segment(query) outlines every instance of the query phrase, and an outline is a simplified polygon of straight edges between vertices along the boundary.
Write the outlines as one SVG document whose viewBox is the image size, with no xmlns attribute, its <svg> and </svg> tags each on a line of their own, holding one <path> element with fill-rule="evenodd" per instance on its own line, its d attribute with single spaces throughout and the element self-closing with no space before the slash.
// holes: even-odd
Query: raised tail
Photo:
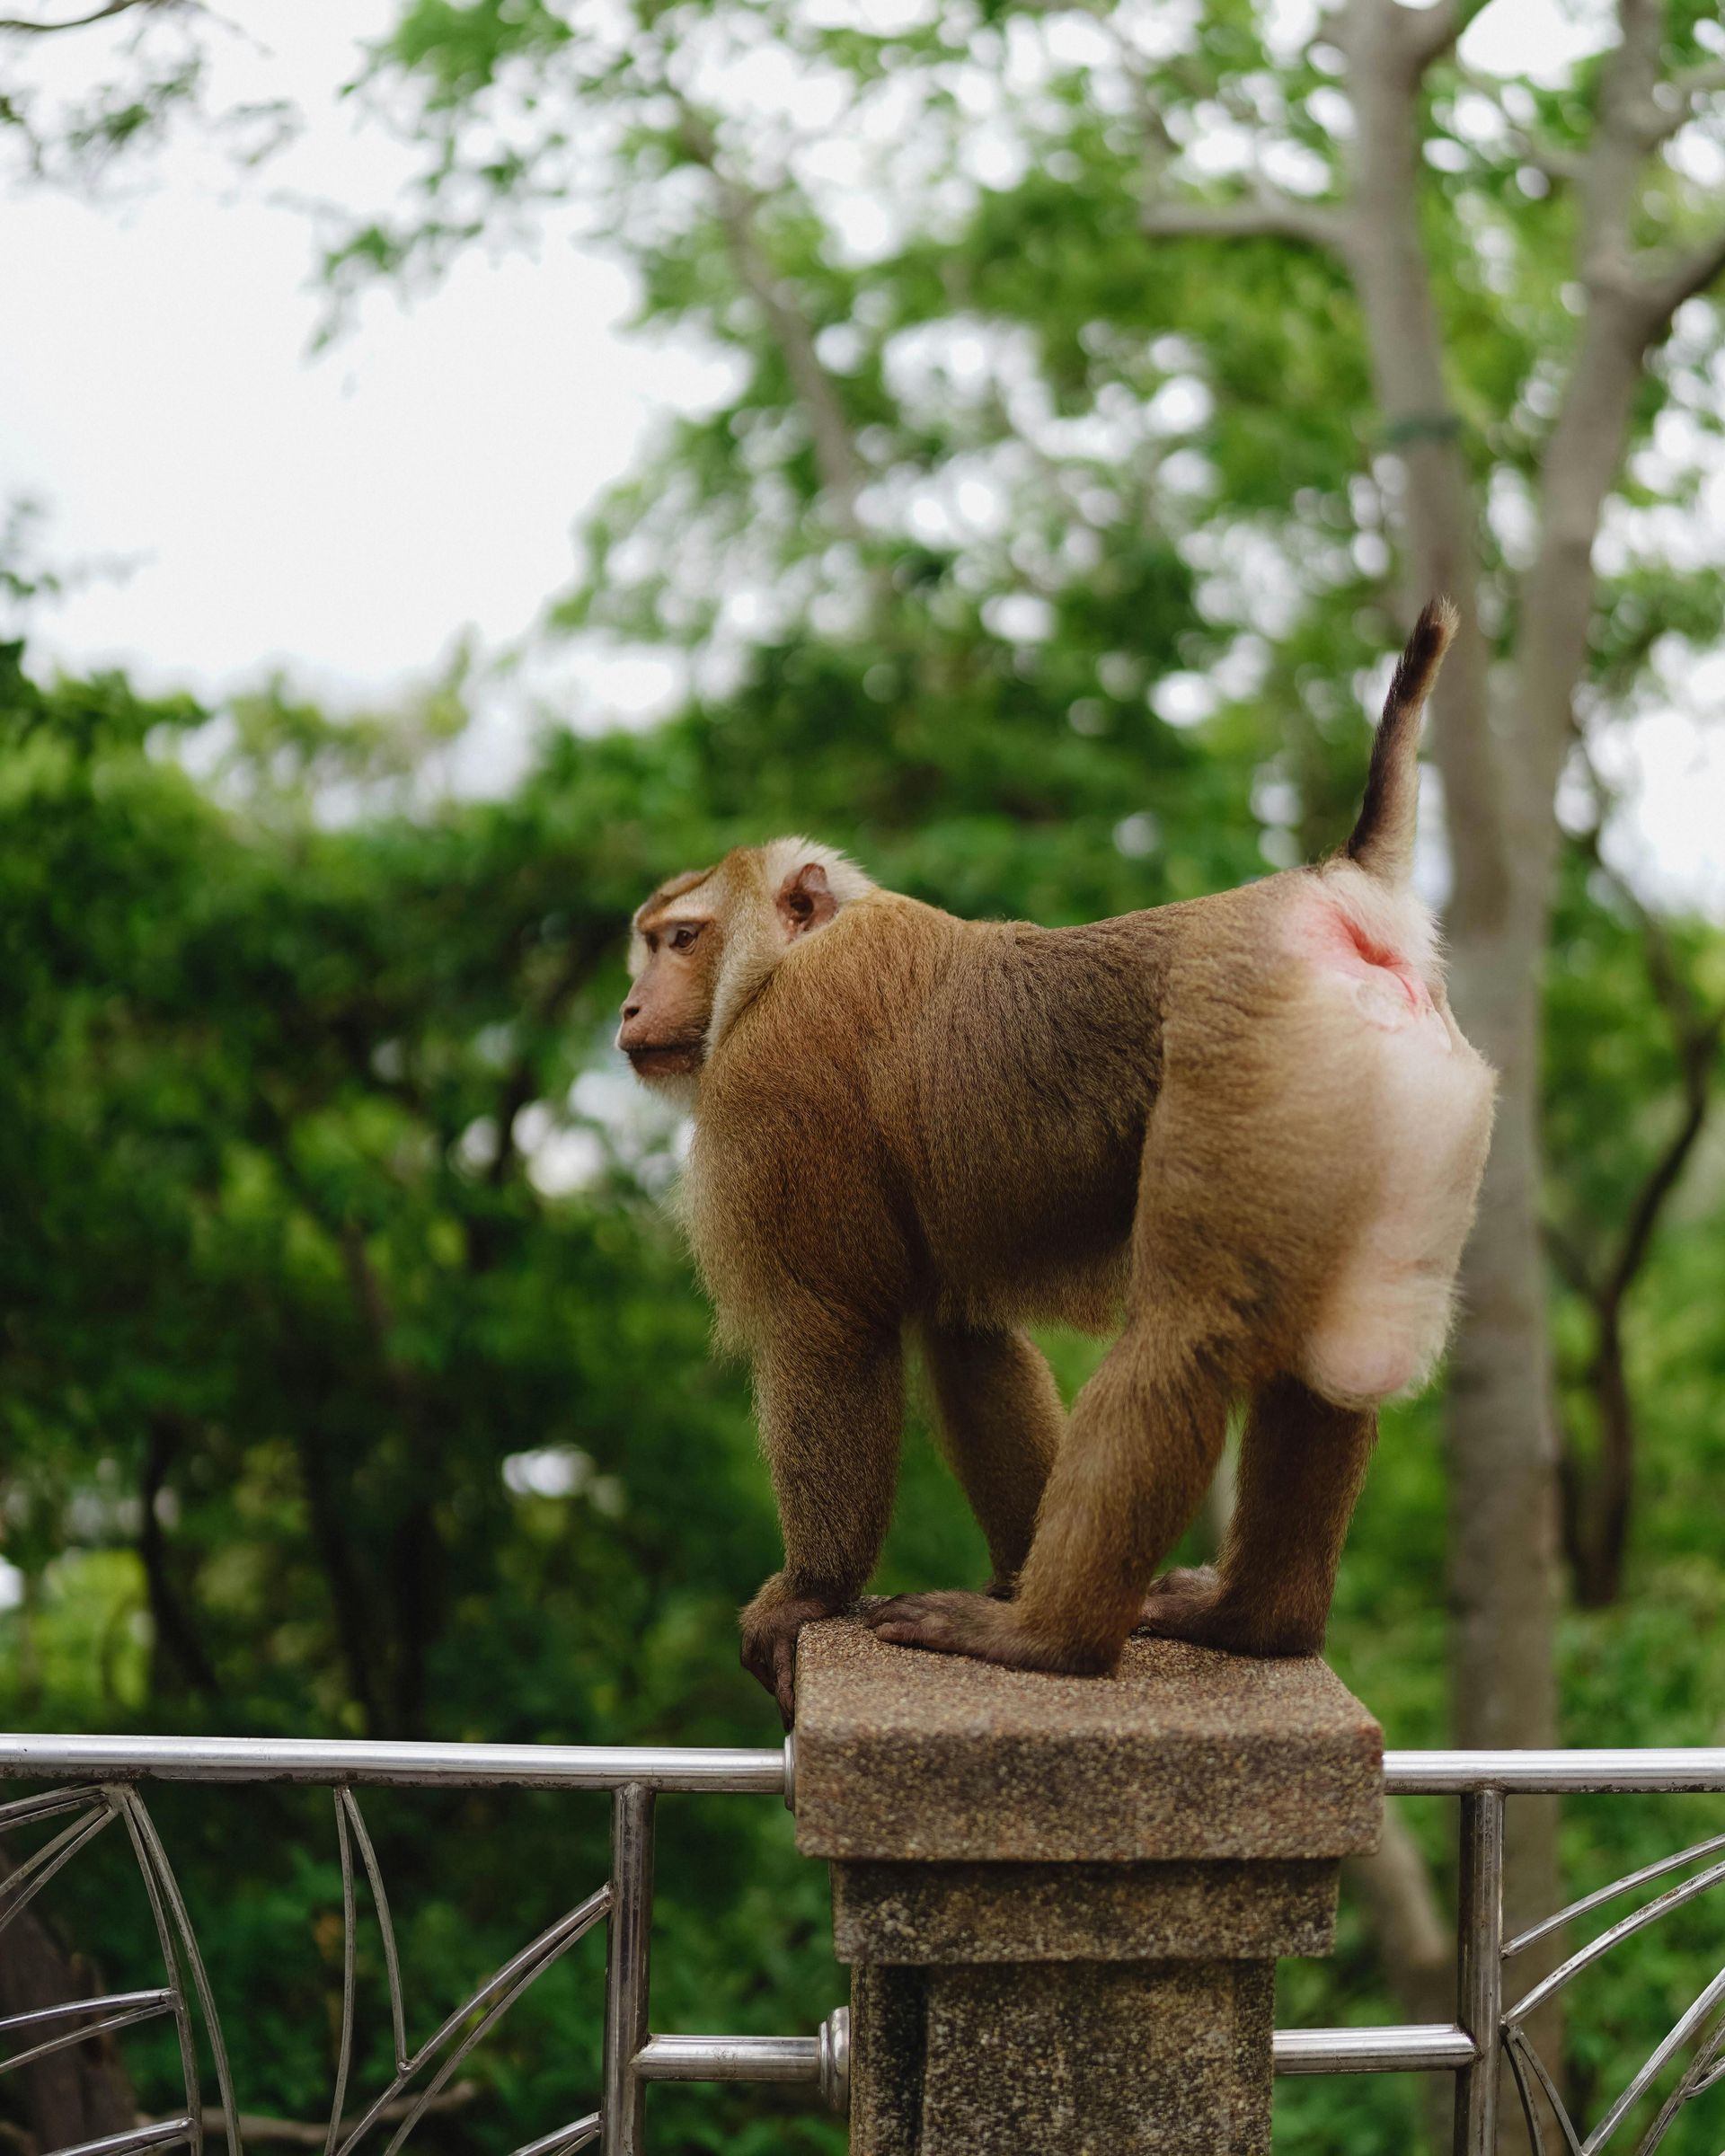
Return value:
<svg viewBox="0 0 1725 2156">
<path fill-rule="evenodd" d="M 1422 711 L 1458 622 L 1457 612 L 1446 598 L 1435 598 L 1424 607 L 1397 665 L 1376 734 L 1360 814 L 1345 849 L 1347 856 L 1373 876 L 1393 884 L 1405 884 L 1411 876 L 1418 801 L 1418 752 Z"/>
</svg>

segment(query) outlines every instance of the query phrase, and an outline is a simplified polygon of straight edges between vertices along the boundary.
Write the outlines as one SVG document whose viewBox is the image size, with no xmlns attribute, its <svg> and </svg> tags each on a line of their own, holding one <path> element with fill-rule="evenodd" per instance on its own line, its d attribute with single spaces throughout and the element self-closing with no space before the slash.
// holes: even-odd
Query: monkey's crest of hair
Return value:
<svg viewBox="0 0 1725 2156">
<path fill-rule="evenodd" d="M 772 840 L 758 850 L 765 882 L 769 892 L 776 892 L 799 869 L 816 864 L 824 870 L 838 908 L 873 892 L 879 888 L 862 870 L 837 848 L 794 834 Z"/>
<path fill-rule="evenodd" d="M 754 999 L 786 953 L 783 938 L 776 930 L 775 901 L 798 877 L 813 869 L 823 876 L 836 915 L 879 888 L 870 878 L 839 849 L 792 834 L 727 857 L 717 872 L 734 882 L 752 881 L 758 903 L 741 912 L 734 939 L 723 950 L 706 1038 L 706 1052 L 710 1057 L 748 1003 Z"/>
</svg>

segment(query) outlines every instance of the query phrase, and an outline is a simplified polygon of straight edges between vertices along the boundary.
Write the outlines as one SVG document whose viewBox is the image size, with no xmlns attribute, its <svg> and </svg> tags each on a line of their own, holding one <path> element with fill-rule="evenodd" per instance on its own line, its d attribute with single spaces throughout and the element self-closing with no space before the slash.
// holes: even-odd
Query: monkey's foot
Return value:
<svg viewBox="0 0 1725 2156">
<path fill-rule="evenodd" d="M 1271 1613 L 1243 1606 L 1230 1599 L 1222 1578 L 1214 1567 L 1173 1569 L 1154 1581 L 1147 1592 L 1136 1629 L 1140 1634 L 1172 1639 L 1240 1655 L 1278 1657 L 1318 1653 L 1322 1644 L 1322 1624 L 1314 1635 L 1308 1624 L 1278 1618 Z"/>
<path fill-rule="evenodd" d="M 937 1591 L 898 1595 L 862 1613 L 879 1639 L 892 1644 L 969 1657 L 1012 1667 L 1095 1674 L 1111 1666 L 1114 1656 L 1098 1656 L 1092 1649 L 1039 1639 L 1025 1623 L 1021 1606 L 986 1595 L 958 1591 Z"/>
<path fill-rule="evenodd" d="M 785 1729 L 792 1727 L 795 1708 L 795 1677 L 797 1639 L 802 1625 L 836 1614 L 845 1604 L 828 1597 L 778 1592 L 771 1581 L 740 1614 L 740 1662 L 776 1701 Z"/>
</svg>

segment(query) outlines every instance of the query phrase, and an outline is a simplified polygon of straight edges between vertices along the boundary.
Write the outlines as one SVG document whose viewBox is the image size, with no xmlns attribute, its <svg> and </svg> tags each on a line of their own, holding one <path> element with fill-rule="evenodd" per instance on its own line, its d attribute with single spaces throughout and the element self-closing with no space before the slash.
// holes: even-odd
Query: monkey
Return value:
<svg viewBox="0 0 1725 2156">
<path fill-rule="evenodd" d="M 724 1346 L 747 1356 L 783 1531 L 785 1563 L 741 1613 L 742 1659 L 792 1720 L 800 1627 L 854 1605 L 876 1563 L 895 1497 L 907 1339 L 921 1346 L 937 1409 L 940 1441 L 988 1544 L 988 1589 L 901 1594 L 862 1611 L 879 1639 L 1031 1670 L 1107 1674 L 1134 1630 L 1254 1657 L 1309 1655 L 1322 1648 L 1343 1542 L 1376 1438 L 1378 1404 L 1424 1383 L 1443 1350 L 1489 1141 L 1497 1080 L 1450 1013 L 1437 927 L 1412 886 L 1420 716 L 1456 621 L 1444 600 L 1423 611 L 1393 676 L 1354 831 L 1336 854 L 1221 893 L 1074 927 L 963 919 L 880 887 L 841 852 L 799 837 L 780 837 L 662 884 L 636 913 L 618 1045 L 639 1078 L 694 1112 L 680 1208 Z M 1236 1407 L 1244 1406 L 1236 1503 L 1216 1568 L 1157 1572 L 1202 1502 Z M 1040 1321 L 1115 1337 L 1067 1414 L 1029 1326 Z"/>
</svg>

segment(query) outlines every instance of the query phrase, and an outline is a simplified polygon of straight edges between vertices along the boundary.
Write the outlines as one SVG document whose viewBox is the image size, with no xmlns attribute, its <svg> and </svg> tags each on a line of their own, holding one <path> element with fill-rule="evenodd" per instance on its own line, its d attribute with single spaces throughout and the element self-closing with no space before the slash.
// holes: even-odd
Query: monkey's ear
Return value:
<svg viewBox="0 0 1725 2156">
<path fill-rule="evenodd" d="M 776 897 L 776 910 L 788 941 L 828 923 L 835 915 L 838 908 L 824 867 L 818 862 L 807 862 L 787 876 Z"/>
</svg>

